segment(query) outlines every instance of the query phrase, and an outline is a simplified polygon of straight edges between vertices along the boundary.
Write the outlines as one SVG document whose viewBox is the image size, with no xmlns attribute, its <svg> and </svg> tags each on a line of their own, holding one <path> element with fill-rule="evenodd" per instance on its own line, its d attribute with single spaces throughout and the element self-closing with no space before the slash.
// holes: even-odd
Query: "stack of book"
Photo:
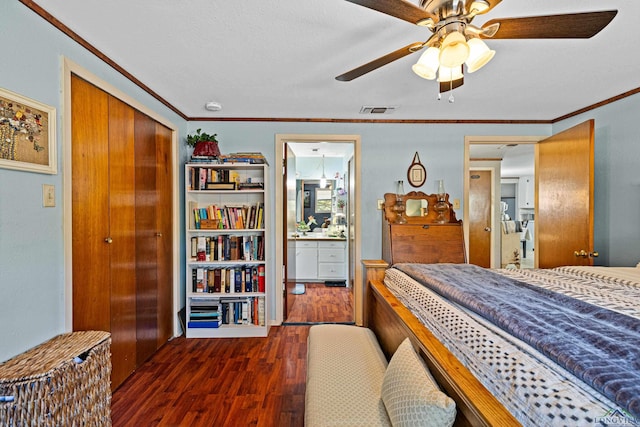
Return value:
<svg viewBox="0 0 640 427">
<path fill-rule="evenodd" d="M 190 308 L 190 314 L 188 324 L 188 328 L 215 328 L 219 327 L 221 319 L 220 306 L 220 300 L 212 298 L 200 298 L 196 299 L 193 299 Z"/>
<path fill-rule="evenodd" d="M 190 163 L 214 163 L 216 164 L 221 163 L 218 157 L 214 156 L 202 156 L 192 155 L 190 159 Z"/>
<path fill-rule="evenodd" d="M 237 152 L 220 156 L 220 160 L 224 163 L 239 163 L 262 164 L 267 164 L 266 159 L 262 153 L 258 152 Z"/>
</svg>

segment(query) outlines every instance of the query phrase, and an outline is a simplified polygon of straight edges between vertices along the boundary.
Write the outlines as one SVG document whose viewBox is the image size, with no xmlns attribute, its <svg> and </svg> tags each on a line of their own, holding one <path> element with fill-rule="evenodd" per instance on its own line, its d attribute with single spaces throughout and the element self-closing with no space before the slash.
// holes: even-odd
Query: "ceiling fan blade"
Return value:
<svg viewBox="0 0 640 427">
<path fill-rule="evenodd" d="M 414 4 L 404 0 L 346 0 L 352 3 L 360 5 L 409 22 L 416 25 L 419 22 L 430 18 L 437 22 L 437 17 Z"/>
<path fill-rule="evenodd" d="M 356 68 L 336 77 L 336 80 L 343 81 L 350 81 L 380 67 L 417 51 L 422 49 L 424 43 L 416 42 L 418 43 L 413 43 L 397 50 Z"/>
<path fill-rule="evenodd" d="M 515 18 L 507 18 L 491 20 L 484 24 L 483 29 L 493 24 L 499 24 L 499 29 L 491 39 L 540 39 L 563 38 L 590 38 L 606 27 L 617 14 L 617 10 L 556 15 Z"/>
</svg>

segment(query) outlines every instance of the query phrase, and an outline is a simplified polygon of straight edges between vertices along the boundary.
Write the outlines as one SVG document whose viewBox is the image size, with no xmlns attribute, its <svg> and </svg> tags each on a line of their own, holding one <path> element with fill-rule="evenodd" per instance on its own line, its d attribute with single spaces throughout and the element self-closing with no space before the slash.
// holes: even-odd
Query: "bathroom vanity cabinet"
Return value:
<svg viewBox="0 0 640 427">
<path fill-rule="evenodd" d="M 346 250 L 346 240 L 332 237 L 308 237 L 304 236 L 290 241 L 290 248 L 294 249 L 295 257 L 295 277 L 290 277 L 291 280 L 311 282 L 321 282 L 327 280 L 331 281 L 340 280 L 346 280 L 347 273 Z"/>
</svg>

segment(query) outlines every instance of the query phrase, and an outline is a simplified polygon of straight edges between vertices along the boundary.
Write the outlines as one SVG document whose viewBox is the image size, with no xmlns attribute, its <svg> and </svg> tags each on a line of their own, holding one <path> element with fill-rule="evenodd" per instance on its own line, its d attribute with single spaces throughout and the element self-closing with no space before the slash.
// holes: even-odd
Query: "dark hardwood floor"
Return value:
<svg viewBox="0 0 640 427">
<path fill-rule="evenodd" d="M 268 338 L 195 339 L 177 338 L 166 344 L 121 385 L 112 395 L 112 426 L 229 426 L 302 427 L 304 423 L 304 405 L 307 340 L 309 325 L 287 325 L 271 328 Z M 298 294 L 289 318 L 289 322 L 351 322 L 353 318 L 352 294 L 349 288 L 327 287 L 322 284 L 308 284 L 303 295 Z"/>
<path fill-rule="evenodd" d="M 352 288 L 342 287 L 330 287 L 326 286 L 322 283 L 305 283 L 305 293 L 300 295 L 295 295 L 294 303 L 285 322 L 286 324 L 307 323 L 350 323 L 354 322 L 353 304 L 353 295 Z"/>
<path fill-rule="evenodd" d="M 304 426 L 304 401 L 306 370 L 306 343 L 309 326 L 281 326 L 271 328 L 268 338 L 195 339 L 177 338 L 169 342 L 131 376 L 112 394 L 112 426 Z"/>
</svg>

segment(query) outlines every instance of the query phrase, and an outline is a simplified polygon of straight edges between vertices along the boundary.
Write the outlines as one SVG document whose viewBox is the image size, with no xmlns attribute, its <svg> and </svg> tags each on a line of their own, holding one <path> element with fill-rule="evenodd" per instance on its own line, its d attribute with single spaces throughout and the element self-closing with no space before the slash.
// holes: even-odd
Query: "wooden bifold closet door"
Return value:
<svg viewBox="0 0 640 427">
<path fill-rule="evenodd" d="M 112 334 L 112 389 L 116 388 L 142 363 L 170 338 L 172 329 L 171 315 L 172 241 L 171 130 L 100 89 L 76 76 L 72 76 L 72 214 L 73 330 L 106 330 Z"/>
</svg>

